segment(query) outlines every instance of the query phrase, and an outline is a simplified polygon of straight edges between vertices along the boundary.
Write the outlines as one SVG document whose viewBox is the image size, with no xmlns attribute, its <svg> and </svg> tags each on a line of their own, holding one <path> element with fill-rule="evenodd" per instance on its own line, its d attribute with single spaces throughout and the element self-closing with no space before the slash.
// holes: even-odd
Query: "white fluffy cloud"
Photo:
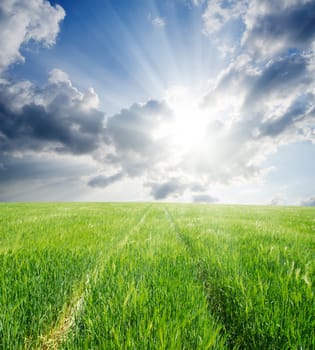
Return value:
<svg viewBox="0 0 315 350">
<path fill-rule="evenodd" d="M 207 7 L 203 15 L 204 27 L 204 32 L 210 35 L 217 32 L 221 30 L 224 25 L 237 18 L 241 16 L 245 13 L 247 6 L 247 1 L 231 0 L 226 1 L 218 0 L 208 0 Z"/>
<path fill-rule="evenodd" d="M 191 0 L 193 5 L 195 6 L 199 6 L 204 3 L 205 0 Z"/>
<path fill-rule="evenodd" d="M 47 0 L 31 0 L 27 1 L 19 0 L 2 0 L 0 3 L 0 64 L 0 72 L 4 70 L 11 64 L 19 61 L 23 61 L 24 59 L 20 51 L 21 46 L 31 41 L 37 41 L 48 47 L 54 45 L 59 29 L 60 22 L 65 16 L 65 11 L 60 5 L 52 6 Z"/>
</svg>

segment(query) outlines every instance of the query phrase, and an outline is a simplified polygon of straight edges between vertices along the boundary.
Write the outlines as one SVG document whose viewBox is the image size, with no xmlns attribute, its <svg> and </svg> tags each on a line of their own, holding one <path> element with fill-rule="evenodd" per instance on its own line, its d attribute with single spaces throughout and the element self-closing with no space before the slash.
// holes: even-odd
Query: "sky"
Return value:
<svg viewBox="0 0 315 350">
<path fill-rule="evenodd" d="M 315 206 L 315 0 L 92 0 L 86 1 L 0 0 L 0 201 L 160 201 Z"/>
</svg>

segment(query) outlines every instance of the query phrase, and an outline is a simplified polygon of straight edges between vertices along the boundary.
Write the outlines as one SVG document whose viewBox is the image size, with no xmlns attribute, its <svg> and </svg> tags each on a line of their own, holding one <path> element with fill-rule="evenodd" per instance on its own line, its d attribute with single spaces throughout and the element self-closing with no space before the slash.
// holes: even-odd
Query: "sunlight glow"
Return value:
<svg viewBox="0 0 315 350">
<path fill-rule="evenodd" d="M 204 140 L 205 134 L 209 120 L 209 115 L 206 114 L 209 112 L 202 108 L 200 104 L 200 99 L 188 89 L 182 86 L 176 86 L 166 91 L 166 95 L 165 99 L 173 114 L 173 119 L 166 123 L 161 124 L 159 128 L 155 131 L 154 137 L 157 139 L 167 139 L 172 149 L 181 154 L 186 153 L 187 151 L 201 147 Z"/>
<path fill-rule="evenodd" d="M 175 147 L 179 148 L 184 152 L 192 148 L 198 147 L 199 144 L 203 141 L 206 129 L 207 121 L 206 111 L 201 108 L 199 99 L 190 91 L 186 87 L 177 86 L 167 91 L 167 95 L 166 99 L 174 114 L 174 120 L 170 128 L 170 136 Z"/>
</svg>

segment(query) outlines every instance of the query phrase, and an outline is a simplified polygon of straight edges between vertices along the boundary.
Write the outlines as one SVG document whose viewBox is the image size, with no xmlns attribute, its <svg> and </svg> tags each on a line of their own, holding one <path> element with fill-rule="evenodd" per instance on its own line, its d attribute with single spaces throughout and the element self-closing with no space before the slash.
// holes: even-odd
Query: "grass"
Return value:
<svg viewBox="0 0 315 350">
<path fill-rule="evenodd" d="M 315 349 L 315 299 L 314 295 L 315 255 L 315 208 L 155 204 L 103 204 L 95 203 L 33 204 L 0 204 L 0 349 L 232 349 Z"/>
</svg>

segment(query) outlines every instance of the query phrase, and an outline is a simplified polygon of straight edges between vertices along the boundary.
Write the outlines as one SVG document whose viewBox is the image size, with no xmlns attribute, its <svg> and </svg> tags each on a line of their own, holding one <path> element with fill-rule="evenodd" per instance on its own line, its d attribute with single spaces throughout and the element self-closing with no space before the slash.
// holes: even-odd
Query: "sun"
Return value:
<svg viewBox="0 0 315 350">
<path fill-rule="evenodd" d="M 169 136 L 171 139 L 174 146 L 184 152 L 193 148 L 197 148 L 202 143 L 204 139 L 207 126 L 207 117 L 206 110 L 201 107 L 200 98 L 193 94 L 187 87 L 177 86 L 167 91 L 166 101 L 174 114 L 174 119 L 169 128 Z"/>
</svg>

